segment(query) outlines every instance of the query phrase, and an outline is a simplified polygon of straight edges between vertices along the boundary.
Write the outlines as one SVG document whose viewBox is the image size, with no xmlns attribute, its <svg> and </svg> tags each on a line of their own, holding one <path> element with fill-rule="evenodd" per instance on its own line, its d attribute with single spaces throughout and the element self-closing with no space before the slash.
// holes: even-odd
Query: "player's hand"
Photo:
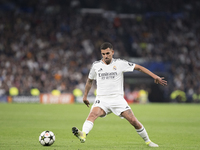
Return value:
<svg viewBox="0 0 200 150">
<path fill-rule="evenodd" d="M 88 108 L 90 104 L 88 100 L 87 99 L 83 99 L 83 101 L 87 106 Z"/>
<path fill-rule="evenodd" d="M 157 84 L 161 84 L 163 86 L 167 85 L 167 81 L 162 79 L 164 79 L 164 77 L 158 77 L 153 81 Z"/>
</svg>

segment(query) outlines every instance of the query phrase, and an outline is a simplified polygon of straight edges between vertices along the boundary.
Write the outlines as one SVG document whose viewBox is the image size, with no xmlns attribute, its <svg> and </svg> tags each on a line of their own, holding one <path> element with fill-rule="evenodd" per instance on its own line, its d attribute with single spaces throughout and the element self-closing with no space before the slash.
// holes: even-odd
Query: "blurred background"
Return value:
<svg viewBox="0 0 200 150">
<path fill-rule="evenodd" d="M 0 102 L 11 102 L 13 98 L 17 98 L 21 101 L 27 97 L 26 103 L 34 96 L 41 102 L 41 94 L 50 94 L 56 96 L 64 94 L 72 94 L 74 97 L 73 102 L 82 102 L 81 98 L 89 71 L 92 63 L 97 60 L 101 59 L 99 46 L 104 42 L 111 42 L 114 47 L 115 53 L 114 57 L 124 59 L 142 65 L 160 76 L 163 76 L 168 82 L 168 86 L 163 87 L 154 83 L 153 79 L 142 73 L 135 71 L 131 73 L 125 73 L 125 98 L 130 103 L 165 102 L 196 103 L 200 102 L 200 5 L 200 1 L 196 0 L 189 1 L 185 0 L 104 0 L 15 0 L 0 0 Z M 94 84 L 89 94 L 91 101 L 94 100 L 96 86 Z"/>
</svg>

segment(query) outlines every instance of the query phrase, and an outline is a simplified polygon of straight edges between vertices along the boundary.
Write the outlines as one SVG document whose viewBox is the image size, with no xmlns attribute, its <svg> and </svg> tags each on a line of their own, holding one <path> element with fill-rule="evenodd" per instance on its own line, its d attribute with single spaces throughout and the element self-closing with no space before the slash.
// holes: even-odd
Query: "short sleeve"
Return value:
<svg viewBox="0 0 200 150">
<path fill-rule="evenodd" d="M 94 64 L 93 64 L 90 70 L 88 77 L 89 79 L 96 80 L 96 75 L 95 71 Z"/>
<path fill-rule="evenodd" d="M 123 68 L 123 72 L 130 72 L 134 70 L 135 64 L 136 63 L 129 62 L 125 60 L 122 60 L 121 64 L 123 65 L 121 67 Z"/>
</svg>

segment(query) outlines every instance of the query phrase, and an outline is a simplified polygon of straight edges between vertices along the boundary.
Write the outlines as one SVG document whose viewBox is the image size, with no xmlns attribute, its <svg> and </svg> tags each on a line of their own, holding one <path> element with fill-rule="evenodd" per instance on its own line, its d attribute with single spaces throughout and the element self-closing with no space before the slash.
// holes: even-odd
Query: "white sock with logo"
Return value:
<svg viewBox="0 0 200 150">
<path fill-rule="evenodd" d="M 87 135 L 93 127 L 94 124 L 92 124 L 94 123 L 88 120 L 86 120 L 83 125 L 82 130 L 82 132 L 85 132 L 86 134 Z"/>
<path fill-rule="evenodd" d="M 143 125 L 141 129 L 136 129 L 137 133 L 142 137 L 145 142 L 149 142 L 150 140 L 146 131 L 144 127 L 143 128 Z"/>
</svg>

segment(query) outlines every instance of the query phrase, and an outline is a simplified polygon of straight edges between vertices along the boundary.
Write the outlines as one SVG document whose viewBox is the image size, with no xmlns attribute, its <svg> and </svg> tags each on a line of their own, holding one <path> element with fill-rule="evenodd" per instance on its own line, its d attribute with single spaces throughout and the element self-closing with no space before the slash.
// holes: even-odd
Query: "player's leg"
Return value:
<svg viewBox="0 0 200 150">
<path fill-rule="evenodd" d="M 86 120 L 83 125 L 82 129 L 83 133 L 84 131 L 87 135 L 93 127 L 94 122 L 97 118 L 101 116 L 105 116 L 106 114 L 104 110 L 102 108 L 98 107 L 93 107 Z"/>
<path fill-rule="evenodd" d="M 93 107 L 90 112 L 86 120 L 83 125 L 82 130 L 81 132 L 78 128 L 74 127 L 72 129 L 73 134 L 79 139 L 80 139 L 81 143 L 84 143 L 86 140 L 86 136 L 90 131 L 93 127 L 93 124 L 96 119 L 100 116 L 102 116 L 106 115 L 105 111 L 102 108 L 98 107 Z"/>
<path fill-rule="evenodd" d="M 149 137 L 144 127 L 137 119 L 134 115 L 131 109 L 129 109 L 121 113 L 121 117 L 122 116 L 127 120 L 128 120 L 130 124 L 134 126 L 137 132 L 143 139 L 148 146 L 153 147 L 158 147 L 158 145 L 152 142 L 151 141 L 149 138 Z"/>
</svg>

